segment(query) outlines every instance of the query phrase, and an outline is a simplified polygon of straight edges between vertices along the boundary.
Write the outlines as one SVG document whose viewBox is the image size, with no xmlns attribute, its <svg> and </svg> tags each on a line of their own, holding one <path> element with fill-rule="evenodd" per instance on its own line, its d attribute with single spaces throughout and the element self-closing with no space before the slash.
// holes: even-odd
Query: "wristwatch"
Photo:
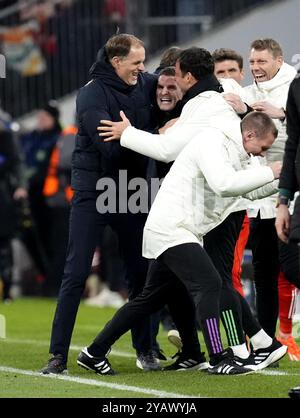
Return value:
<svg viewBox="0 0 300 418">
<path fill-rule="evenodd" d="M 280 207 L 278 206 L 280 205 L 284 205 L 288 207 L 290 206 L 290 199 L 288 197 L 281 195 L 280 195 L 277 197 L 277 201 L 276 208 Z"/>
</svg>

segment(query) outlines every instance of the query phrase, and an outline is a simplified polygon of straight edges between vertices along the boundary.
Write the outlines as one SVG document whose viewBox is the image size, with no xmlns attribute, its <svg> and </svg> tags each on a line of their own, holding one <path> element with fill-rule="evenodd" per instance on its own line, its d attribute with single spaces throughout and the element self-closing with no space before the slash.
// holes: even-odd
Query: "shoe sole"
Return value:
<svg viewBox="0 0 300 418">
<path fill-rule="evenodd" d="M 263 362 L 258 365 L 257 366 L 256 371 L 261 370 L 267 367 L 273 363 L 280 360 L 280 359 L 284 357 L 284 356 L 287 352 L 287 346 L 283 345 L 276 350 Z"/>
<path fill-rule="evenodd" d="M 117 374 L 115 371 L 113 374 L 105 373 L 100 373 L 93 369 L 89 367 L 83 363 L 78 360 L 77 359 L 77 364 L 81 367 L 85 369 L 93 372 L 97 374 L 98 375 L 102 376 L 111 375 Z"/>
<path fill-rule="evenodd" d="M 182 341 L 180 337 L 174 334 L 170 334 L 170 336 L 168 332 L 168 337 L 167 337 L 169 342 L 174 345 L 177 349 L 179 351 L 181 350 L 183 346 Z"/>
<path fill-rule="evenodd" d="M 201 363 L 199 366 L 198 370 L 205 371 L 209 368 L 209 363 L 207 362 L 203 362 L 205 363 Z"/>
<path fill-rule="evenodd" d="M 67 369 L 63 370 L 65 371 L 59 373 L 55 373 L 51 372 L 45 373 L 41 371 L 40 374 L 41 375 L 47 376 L 48 375 L 58 376 L 59 375 L 68 375 L 69 373 Z"/>
<path fill-rule="evenodd" d="M 139 360 L 137 358 L 136 362 L 136 366 L 140 369 L 146 372 L 153 371 L 161 371 L 162 369 L 158 362 L 157 365 L 160 367 L 154 368 L 144 368 Z"/>
<path fill-rule="evenodd" d="M 202 363 L 194 366 L 193 367 L 170 370 L 163 369 L 163 371 L 168 371 L 185 372 L 198 370 L 202 371 L 206 371 L 208 369 L 209 365 L 209 364 L 207 361 L 206 363 Z"/>
<path fill-rule="evenodd" d="M 225 376 L 242 376 L 247 375 L 253 373 L 257 372 L 255 371 L 257 370 L 253 370 L 247 369 L 249 371 L 242 373 L 231 374 L 221 373 L 215 373 L 208 370 L 210 369 L 207 369 L 207 373 L 212 375 Z"/>
</svg>

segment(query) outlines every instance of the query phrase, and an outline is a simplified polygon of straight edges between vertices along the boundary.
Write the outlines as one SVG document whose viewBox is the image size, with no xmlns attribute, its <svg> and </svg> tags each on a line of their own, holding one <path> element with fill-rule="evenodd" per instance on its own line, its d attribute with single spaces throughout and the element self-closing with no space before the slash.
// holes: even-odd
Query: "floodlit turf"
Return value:
<svg viewBox="0 0 300 418">
<path fill-rule="evenodd" d="M 136 368 L 134 353 L 132 348 L 129 333 L 122 337 L 114 347 L 116 352 L 110 355 L 110 360 L 114 368 L 120 373 L 116 376 L 101 377 L 76 366 L 76 358 L 80 348 L 90 343 L 101 328 L 113 314 L 114 310 L 94 308 L 81 305 L 79 312 L 73 337 L 69 360 L 69 380 L 64 380 L 49 378 L 36 374 L 48 359 L 48 344 L 51 325 L 56 303 L 52 300 L 31 298 L 29 299 L 20 299 L 9 305 L 0 304 L 0 314 L 4 316 L 6 321 L 6 339 L 0 338 L 0 397 L 16 398 L 21 397 L 92 397 L 96 398 L 157 397 L 185 396 L 202 397 L 288 397 L 288 391 L 291 387 L 300 386 L 300 362 L 290 362 L 286 356 L 280 363 L 280 369 L 269 369 L 265 372 L 242 376 L 233 377 L 229 376 L 212 376 L 202 372 L 166 372 L 144 373 Z M 166 354 L 170 356 L 175 353 L 171 345 L 167 342 L 166 333 L 162 330 L 159 335 L 159 341 Z M 297 330 L 300 334 L 300 323 Z"/>
</svg>

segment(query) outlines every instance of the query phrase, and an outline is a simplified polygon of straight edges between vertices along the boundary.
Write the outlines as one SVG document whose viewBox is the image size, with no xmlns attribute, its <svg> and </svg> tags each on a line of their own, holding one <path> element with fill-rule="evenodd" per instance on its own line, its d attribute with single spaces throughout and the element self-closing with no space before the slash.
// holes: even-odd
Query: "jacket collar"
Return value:
<svg viewBox="0 0 300 418">
<path fill-rule="evenodd" d="M 185 103 L 196 96 L 203 92 L 208 91 L 215 91 L 220 93 L 224 91 L 222 86 L 218 80 L 214 75 L 211 75 L 204 77 L 191 87 L 186 93 L 183 97 L 182 101 Z"/>
<path fill-rule="evenodd" d="M 100 78 L 102 82 L 117 90 L 126 94 L 130 93 L 137 85 L 131 86 L 124 82 L 116 73 L 109 60 L 104 46 L 98 51 L 96 61 L 90 69 L 89 74 L 93 79 Z"/>
<path fill-rule="evenodd" d="M 212 74 L 202 78 L 188 90 L 180 101 L 176 105 L 172 112 L 174 118 L 180 116 L 182 110 L 185 104 L 191 99 L 206 91 L 213 91 L 221 93 L 224 91 L 222 86 L 216 77 Z"/>
</svg>

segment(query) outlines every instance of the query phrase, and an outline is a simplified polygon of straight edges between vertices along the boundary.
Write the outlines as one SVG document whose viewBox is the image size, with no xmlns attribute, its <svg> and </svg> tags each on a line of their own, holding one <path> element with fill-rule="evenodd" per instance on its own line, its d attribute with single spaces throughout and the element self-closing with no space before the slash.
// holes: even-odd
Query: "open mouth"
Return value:
<svg viewBox="0 0 300 418">
<path fill-rule="evenodd" d="M 168 104 L 172 103 L 172 100 L 168 98 L 161 98 L 160 101 L 161 103 Z"/>
<path fill-rule="evenodd" d="M 266 75 L 264 74 L 254 74 L 256 80 L 259 81 L 263 81 L 266 77 Z"/>
</svg>

